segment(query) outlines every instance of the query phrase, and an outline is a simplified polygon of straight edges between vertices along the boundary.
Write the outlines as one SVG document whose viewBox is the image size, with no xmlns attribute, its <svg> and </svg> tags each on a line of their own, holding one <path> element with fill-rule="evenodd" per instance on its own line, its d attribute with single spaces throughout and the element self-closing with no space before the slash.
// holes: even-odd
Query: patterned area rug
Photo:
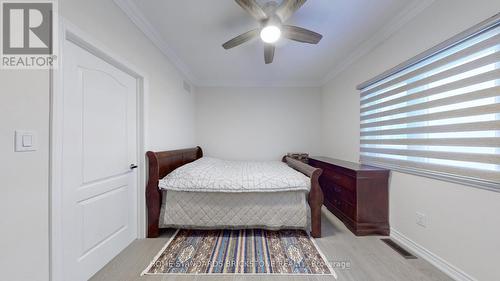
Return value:
<svg viewBox="0 0 500 281">
<path fill-rule="evenodd" d="M 174 236 L 164 247 L 153 260 L 143 274 L 275 274 L 299 275 L 303 274 L 332 275 L 337 276 L 317 247 L 313 239 L 309 237 L 304 230 L 289 230 L 273 231 L 257 230 L 179 230 Z"/>
</svg>

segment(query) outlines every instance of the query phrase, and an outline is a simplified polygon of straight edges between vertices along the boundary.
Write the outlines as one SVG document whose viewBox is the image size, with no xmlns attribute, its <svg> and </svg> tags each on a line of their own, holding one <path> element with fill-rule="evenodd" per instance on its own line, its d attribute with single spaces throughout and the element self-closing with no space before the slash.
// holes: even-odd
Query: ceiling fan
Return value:
<svg viewBox="0 0 500 281">
<path fill-rule="evenodd" d="M 281 36 L 299 42 L 313 44 L 317 44 L 322 38 L 321 34 L 296 26 L 282 24 L 287 20 L 307 1 L 305 0 L 283 0 L 280 5 L 274 1 L 269 1 L 262 7 L 254 0 L 235 0 L 239 5 L 260 23 L 260 27 L 249 31 L 238 36 L 228 41 L 222 45 L 225 50 L 230 49 L 240 45 L 260 35 L 261 38 L 264 43 L 264 53 L 265 63 L 269 64 L 273 62 L 275 50 L 275 43 L 279 40 Z"/>
</svg>

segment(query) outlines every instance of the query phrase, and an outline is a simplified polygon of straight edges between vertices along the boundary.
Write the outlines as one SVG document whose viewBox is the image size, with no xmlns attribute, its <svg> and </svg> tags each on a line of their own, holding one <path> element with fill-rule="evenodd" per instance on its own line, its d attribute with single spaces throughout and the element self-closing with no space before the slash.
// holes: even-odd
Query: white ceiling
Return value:
<svg viewBox="0 0 500 281">
<path fill-rule="evenodd" d="M 192 0 L 173 1 L 157 0 L 114 0 L 146 34 L 188 78 L 193 83 L 199 86 L 318 86 L 355 58 L 377 44 L 377 40 L 385 39 L 402 20 L 411 16 L 422 6 L 422 0 L 309 0 L 287 23 L 320 32 L 324 37 L 318 45 L 310 45 L 281 39 L 276 50 L 274 64 L 264 65 L 262 42 L 258 38 L 230 50 L 224 50 L 220 45 L 233 37 L 258 26 L 258 23 L 232 0 L 212 0 L 208 1 Z M 262 3 L 267 0 L 257 0 Z"/>
</svg>

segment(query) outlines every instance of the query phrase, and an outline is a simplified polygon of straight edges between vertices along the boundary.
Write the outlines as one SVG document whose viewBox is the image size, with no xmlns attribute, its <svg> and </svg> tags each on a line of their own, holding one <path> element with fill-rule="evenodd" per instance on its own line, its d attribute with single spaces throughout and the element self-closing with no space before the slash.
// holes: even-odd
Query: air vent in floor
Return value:
<svg viewBox="0 0 500 281">
<path fill-rule="evenodd" d="M 403 248 L 391 239 L 381 239 L 382 241 L 398 253 L 406 259 L 416 259 L 418 258 Z"/>
</svg>

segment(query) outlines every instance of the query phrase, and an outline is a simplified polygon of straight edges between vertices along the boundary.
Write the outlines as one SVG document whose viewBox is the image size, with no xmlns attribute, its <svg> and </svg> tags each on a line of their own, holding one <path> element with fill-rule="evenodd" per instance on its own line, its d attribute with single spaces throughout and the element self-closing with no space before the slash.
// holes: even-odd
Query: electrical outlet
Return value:
<svg viewBox="0 0 500 281">
<path fill-rule="evenodd" d="M 422 227 L 426 227 L 427 223 L 426 215 L 422 213 L 418 212 L 416 212 L 416 224 Z"/>
</svg>

